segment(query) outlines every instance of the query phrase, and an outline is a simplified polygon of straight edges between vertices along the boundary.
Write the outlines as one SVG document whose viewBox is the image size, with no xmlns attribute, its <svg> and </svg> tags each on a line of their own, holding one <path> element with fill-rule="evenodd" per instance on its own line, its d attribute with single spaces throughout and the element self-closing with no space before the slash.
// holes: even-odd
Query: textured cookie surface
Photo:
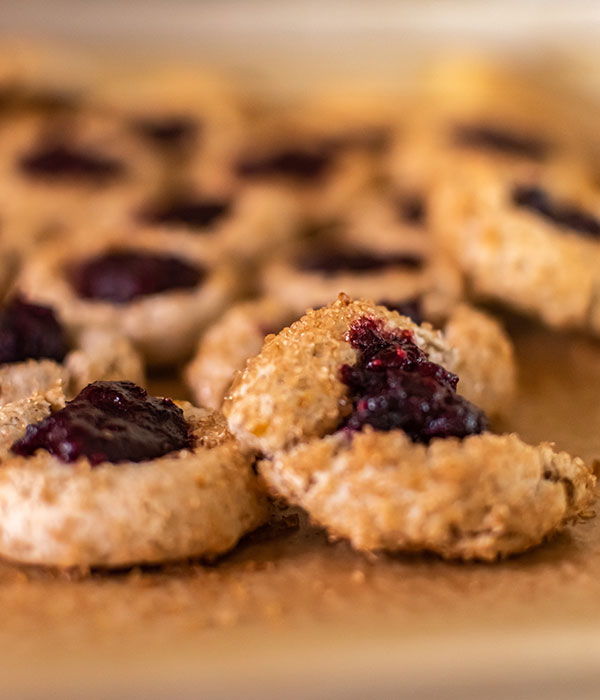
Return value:
<svg viewBox="0 0 600 700">
<path fill-rule="evenodd" d="M 220 415 L 182 404 L 185 417 L 191 427 L 196 443 L 192 449 L 178 451 L 147 462 L 102 463 L 93 468 L 85 457 L 70 466 L 41 450 L 31 457 L 15 457 L 9 450 L 12 441 L 22 435 L 26 424 L 32 420 L 39 420 L 51 412 L 47 397 L 39 396 L 19 405 L 11 404 L 0 410 L 0 434 L 4 437 L 0 473 L 0 555 L 20 562 L 65 567 L 111 567 L 195 557 L 213 558 L 231 548 L 244 533 L 260 525 L 266 516 L 266 505 L 248 461 L 241 454 Z"/>
<path fill-rule="evenodd" d="M 414 333 L 415 343 L 427 353 L 432 361 L 438 362 L 451 369 L 457 361 L 456 354 L 446 342 L 441 334 L 426 326 L 417 326 L 406 317 L 370 302 L 353 301 L 341 294 L 339 299 L 328 306 L 309 313 L 276 336 L 268 338 L 260 354 L 249 361 L 243 374 L 238 376 L 224 405 L 224 411 L 231 429 L 244 445 L 267 454 L 313 437 L 320 437 L 337 428 L 343 417 L 351 411 L 347 388 L 340 379 L 340 367 L 355 364 L 357 355 L 346 337 L 351 324 L 359 318 L 366 317 L 383 320 L 387 329 L 409 329 Z"/>
<path fill-rule="evenodd" d="M 523 551 L 538 544 L 570 520 L 589 509 L 593 501 L 594 477 L 581 460 L 555 451 L 547 443 L 534 447 L 525 444 L 515 435 L 475 435 L 459 441 L 455 439 L 435 440 L 428 446 L 413 444 L 402 431 L 382 432 L 366 431 L 351 438 L 341 433 L 306 443 L 260 463 L 259 470 L 275 493 L 304 508 L 332 534 L 348 538 L 358 550 L 434 551 L 448 558 L 491 560 L 501 556 Z"/>
</svg>

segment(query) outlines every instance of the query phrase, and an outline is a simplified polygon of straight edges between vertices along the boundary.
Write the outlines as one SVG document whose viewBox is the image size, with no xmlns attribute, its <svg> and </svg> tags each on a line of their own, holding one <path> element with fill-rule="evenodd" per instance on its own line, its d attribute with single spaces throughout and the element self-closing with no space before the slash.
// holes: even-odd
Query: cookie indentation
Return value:
<svg viewBox="0 0 600 700">
<path fill-rule="evenodd" d="M 255 178 L 279 176 L 304 181 L 310 180 L 322 177 L 330 166 L 332 161 L 332 153 L 330 149 L 317 150 L 311 149 L 290 148 L 276 152 L 253 156 L 247 156 L 238 161 L 236 168 L 238 175 Z"/>
<path fill-rule="evenodd" d="M 423 267 L 424 261 L 420 256 L 408 253 L 404 254 L 395 254 L 379 255 L 373 252 L 354 251 L 350 250 L 343 251 L 336 248 L 320 247 L 302 253 L 296 259 L 296 264 L 299 269 L 310 272 L 319 272 L 327 276 L 344 273 L 351 273 L 358 274 L 375 272 L 398 266 L 412 270 L 418 270 Z"/>
<path fill-rule="evenodd" d="M 125 169 L 122 162 L 116 159 L 95 151 L 79 149 L 66 144 L 52 144 L 42 146 L 22 156 L 19 161 L 19 167 L 24 173 L 33 178 L 55 180 L 82 180 L 102 184 L 108 184 L 123 175 Z"/>
<path fill-rule="evenodd" d="M 559 202 L 555 200 L 541 187 L 517 185 L 512 192 L 512 200 L 514 204 L 533 212 L 560 226 L 568 228 L 577 233 L 595 238 L 600 237 L 600 220 L 595 216 L 568 202 Z"/>
<path fill-rule="evenodd" d="M 520 156 L 536 160 L 542 160 L 547 156 L 550 149 L 548 143 L 531 135 L 517 133 L 505 128 L 482 124 L 462 124 L 455 127 L 454 134 L 455 141 L 463 146 L 500 152 L 510 155 Z"/>
<path fill-rule="evenodd" d="M 145 139 L 154 145 L 167 148 L 176 147 L 192 140 L 196 135 L 199 129 L 199 125 L 191 118 L 183 116 L 168 116 L 164 117 L 145 117 L 134 121 L 133 128 Z"/>
<path fill-rule="evenodd" d="M 402 222 L 417 225 L 425 223 L 425 204 L 422 197 L 415 195 L 409 196 L 399 197 L 396 203 L 398 216 Z"/>
<path fill-rule="evenodd" d="M 28 303 L 21 298 L 15 296 L 0 312 L 0 364 L 20 362 L 30 359 L 39 359 L 46 358 L 61 362 L 69 350 L 65 331 L 52 309 L 46 306 Z"/>
<path fill-rule="evenodd" d="M 148 396 L 145 390 L 128 381 L 111 382 L 100 381 L 90 384 L 62 409 L 54 413 L 37 423 L 28 426 L 24 437 L 14 443 L 11 448 L 13 453 L 23 456 L 33 455 L 38 449 L 44 449 L 65 463 L 73 462 L 86 456 L 92 465 L 108 462 L 116 463 L 126 461 L 139 462 L 154 459 L 175 451 L 192 447 L 192 438 L 190 428 L 183 415 L 183 411 L 170 400 Z"/>
<path fill-rule="evenodd" d="M 178 289 L 189 289 L 197 286 L 204 279 L 204 271 L 193 265 L 177 257 L 140 251 L 128 251 L 123 250 L 107 252 L 79 264 L 71 265 L 67 271 L 68 278 L 74 288 L 81 297 L 109 302 L 116 304 L 124 304 L 140 297 Z"/>
<path fill-rule="evenodd" d="M 456 393 L 458 377 L 441 366 L 430 361 L 425 352 L 415 344 L 411 330 L 386 331 L 381 321 L 365 317 L 353 322 L 347 337 L 351 345 L 360 352 L 355 366 L 345 365 L 341 368 L 341 381 L 349 387 L 354 409 L 341 426 L 351 430 L 360 430 L 367 425 L 382 431 L 401 429 L 415 442 L 429 443 L 432 438 L 461 437 L 486 431 L 488 425 L 487 418 L 481 410 Z"/>
<path fill-rule="evenodd" d="M 141 221 L 154 225 L 183 226 L 200 232 L 216 223 L 231 211 L 231 202 L 224 200 L 202 199 L 181 196 L 170 200 L 150 206 L 140 212 Z"/>
</svg>

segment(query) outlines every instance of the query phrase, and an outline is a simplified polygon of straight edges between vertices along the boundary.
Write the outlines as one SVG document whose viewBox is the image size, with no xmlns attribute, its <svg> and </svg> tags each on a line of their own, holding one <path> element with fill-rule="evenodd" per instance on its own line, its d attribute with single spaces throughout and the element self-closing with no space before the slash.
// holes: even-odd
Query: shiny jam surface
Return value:
<svg viewBox="0 0 600 700">
<path fill-rule="evenodd" d="M 481 410 L 456 393 L 458 377 L 440 365 L 430 361 L 425 352 L 416 345 L 412 331 L 407 329 L 388 331 L 380 320 L 364 317 L 353 323 L 346 338 L 359 353 L 356 365 L 343 365 L 340 372 L 342 382 L 349 387 L 354 408 L 341 427 L 351 431 L 357 431 L 368 425 L 381 432 L 401 428 L 414 442 L 429 443 L 432 438 L 462 437 L 483 432 L 488 427 L 487 418 Z"/>
<path fill-rule="evenodd" d="M 93 466 L 105 462 L 117 463 L 125 461 L 140 462 L 157 458 L 175 451 L 193 447 L 193 439 L 190 427 L 184 417 L 183 411 L 168 399 L 152 397 L 143 389 L 128 381 L 98 381 L 87 386 L 61 410 L 54 413 L 37 423 L 28 425 L 24 437 L 14 443 L 11 449 L 13 453 L 23 456 L 33 455 L 40 448 L 68 464 L 85 456 Z"/>
</svg>

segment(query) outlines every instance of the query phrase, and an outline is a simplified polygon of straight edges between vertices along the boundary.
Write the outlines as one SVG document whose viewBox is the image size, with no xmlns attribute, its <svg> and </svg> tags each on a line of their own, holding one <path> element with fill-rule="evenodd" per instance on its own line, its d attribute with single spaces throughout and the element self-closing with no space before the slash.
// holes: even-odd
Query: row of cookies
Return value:
<svg viewBox="0 0 600 700">
<path fill-rule="evenodd" d="M 210 320 L 217 319 L 231 302 L 257 285 L 267 298 L 230 311 L 200 342 L 199 358 L 207 356 L 204 342 L 216 337 L 202 376 L 196 359 L 187 374 L 200 401 L 219 403 L 235 370 L 262 346 L 262 337 L 292 322 L 308 306 L 322 306 L 343 289 L 358 297 L 371 297 L 444 325 L 455 357 L 448 370 L 461 372 L 466 395 L 491 413 L 501 410 L 512 390 L 514 370 L 509 343 L 493 320 L 457 302 L 463 297 L 459 262 L 450 260 L 429 234 L 434 187 L 424 191 L 380 180 L 382 162 L 396 152 L 382 147 L 381 139 L 347 138 L 345 144 L 303 144 L 277 121 L 268 129 L 264 119 L 250 141 L 262 148 L 222 167 L 211 158 L 202 164 L 201 186 L 190 186 L 190 173 L 196 173 L 196 159 L 174 169 L 185 174 L 169 184 L 168 196 L 142 201 L 121 186 L 96 201 L 96 185 L 76 202 L 64 200 L 57 210 L 68 217 L 43 231 L 48 243 L 27 244 L 27 256 L 14 287 L 30 297 L 53 303 L 70 328 L 91 324 L 121 332 L 150 363 L 166 364 L 182 360 Z M 528 547 L 589 506 L 592 478 L 580 462 L 555 455 L 545 447 L 532 454 L 540 484 L 571 483 L 563 473 L 571 471 L 577 497 L 570 501 L 564 487 L 553 489 L 552 503 L 521 528 L 532 529 L 527 538 L 517 526 L 511 505 L 487 494 L 487 507 L 498 502 L 511 515 L 504 520 L 496 512 L 481 526 L 488 535 L 487 549 L 471 545 L 460 551 L 431 539 L 413 544 L 385 541 L 357 538 L 313 512 L 333 533 L 346 534 L 359 548 L 416 547 L 434 549 L 448 556 L 489 557 Z M 29 155 L 28 166 L 43 172 L 41 191 L 56 192 L 46 176 L 66 167 L 68 199 L 84 178 L 89 166 L 53 144 L 51 149 Z M 238 351 L 224 370 L 211 399 L 202 388 L 214 380 L 212 368 L 224 357 L 222 340 Z M 491 442 L 524 465 L 528 463 L 519 447 L 510 442 Z M 263 476 L 280 461 L 281 454 L 263 449 Z M 80 545 L 74 563 L 126 563 L 132 559 L 85 559 Z M 277 406 L 278 391 L 285 385 L 278 381 L 278 390 L 261 392 L 261 404 Z M 249 452 L 256 447 L 234 420 L 231 425 Z M 298 376 L 298 368 L 284 364 L 271 370 L 277 375 Z M 499 534 L 518 528 L 513 544 L 498 544 Z M 206 201 L 207 182 L 218 183 L 219 197 Z M 514 496 L 529 505 L 530 492 L 516 484 Z M 341 417 L 333 411 L 331 422 L 317 430 L 321 439 Z M 227 238 L 225 222 L 238 222 L 236 237 Z M 236 341 L 236 333 L 250 326 L 248 343 Z M 396 455 L 410 451 L 395 444 L 396 432 L 388 440 Z M 210 236 L 189 235 L 189 220 Z M 487 452 L 476 447 L 474 457 L 477 464 L 487 460 Z M 237 203 L 245 197 L 252 202 L 241 216 Z M 314 393 L 314 402 L 327 401 L 327 391 Z M 344 319 L 344 302 L 339 302 L 334 314 Z M 343 361 L 326 371 L 336 378 Z M 11 201 L 28 202 L 26 190 Z M 105 173 L 106 158 L 92 167 Z M 316 339 L 312 353 L 330 340 Z M 102 226 L 90 226 L 89 218 L 100 217 Z M 298 502 L 298 498 L 281 488 L 278 493 Z M 43 209 L 36 197 L 33 213 Z M 248 212 L 257 212 L 255 228 Z M 188 554 L 210 554 L 195 548 Z M 283 473 L 294 481 L 294 470 Z M 152 560 L 146 550 L 140 560 Z M 255 135 L 262 129 L 265 143 Z M 54 563 L 68 564 L 68 556 Z M 357 528 L 364 517 L 356 514 Z M 61 138 L 76 132 L 68 128 Z M 483 430 L 482 417 L 474 421 Z M 13 171 L 6 180 L 14 184 Z M 369 317 L 380 313 L 369 308 Z"/>
</svg>

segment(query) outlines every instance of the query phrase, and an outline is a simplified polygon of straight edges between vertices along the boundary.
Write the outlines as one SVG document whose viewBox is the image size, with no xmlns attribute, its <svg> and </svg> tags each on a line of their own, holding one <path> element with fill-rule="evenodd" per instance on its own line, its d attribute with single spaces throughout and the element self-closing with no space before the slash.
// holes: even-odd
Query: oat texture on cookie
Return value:
<svg viewBox="0 0 600 700">
<path fill-rule="evenodd" d="M 0 478 L 0 555 L 19 562 L 64 567 L 115 567 L 196 557 L 212 559 L 231 548 L 244 533 L 260 525 L 266 517 L 266 504 L 248 459 L 243 456 L 219 414 L 151 396 L 131 382 L 95 382 L 62 408 L 43 394 L 0 408 L 1 435 Z"/>
<path fill-rule="evenodd" d="M 590 508 L 595 480 L 591 470 L 580 460 L 554 451 L 550 445 L 528 446 L 515 435 L 492 435 L 485 413 L 459 393 L 458 353 L 442 334 L 381 307 L 341 296 L 333 305 L 312 312 L 268 340 L 258 356 L 249 361 L 244 372 L 236 379 L 224 408 L 231 429 L 246 447 L 265 456 L 258 469 L 273 493 L 305 508 L 314 519 L 336 536 L 348 537 L 359 550 L 432 550 L 448 558 L 491 559 L 529 549 Z"/>
</svg>

